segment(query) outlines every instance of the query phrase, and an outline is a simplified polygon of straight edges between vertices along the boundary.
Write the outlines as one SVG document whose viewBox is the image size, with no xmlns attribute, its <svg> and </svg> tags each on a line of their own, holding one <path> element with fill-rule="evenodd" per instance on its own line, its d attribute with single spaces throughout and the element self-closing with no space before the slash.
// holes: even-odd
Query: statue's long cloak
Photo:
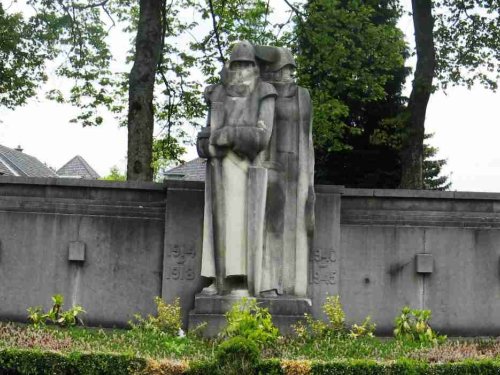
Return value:
<svg viewBox="0 0 500 375">
<path fill-rule="evenodd" d="M 217 279 L 219 291 L 224 291 L 224 279 L 229 276 L 247 276 L 250 281 L 255 277 L 247 274 L 254 271 L 254 257 L 247 253 L 247 232 L 248 176 L 251 165 L 250 161 L 230 151 L 220 158 L 212 158 L 207 161 L 205 188 L 205 199 L 202 260 L 201 276 Z M 205 92 L 206 99 L 210 107 L 210 125 L 212 134 L 223 127 L 230 126 L 237 127 L 256 126 L 259 110 L 259 103 L 268 96 L 276 96 L 276 92 L 271 84 L 264 82 L 259 82 L 251 97 L 245 100 L 231 96 L 222 85 L 209 86 Z M 250 289 L 254 293 L 253 283 Z M 229 99 L 230 105 L 225 104 Z"/>
<path fill-rule="evenodd" d="M 275 122 L 268 154 L 268 185 L 266 211 L 266 236 L 261 279 L 255 283 L 261 291 L 274 289 L 280 294 L 306 296 L 308 281 L 308 258 L 312 243 L 314 223 L 314 154 L 312 138 L 312 110 L 309 92 L 293 83 L 276 83 L 274 85 L 278 93 L 275 112 Z"/>
</svg>

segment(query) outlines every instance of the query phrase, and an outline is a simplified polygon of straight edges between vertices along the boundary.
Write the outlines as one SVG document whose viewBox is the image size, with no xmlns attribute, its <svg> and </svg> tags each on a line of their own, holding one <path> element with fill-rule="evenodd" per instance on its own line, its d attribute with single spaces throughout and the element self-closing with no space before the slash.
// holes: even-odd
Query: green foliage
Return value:
<svg viewBox="0 0 500 375">
<path fill-rule="evenodd" d="M 148 360 L 127 355 L 88 353 L 73 353 L 69 355 L 64 355 L 52 352 L 42 352 L 34 350 L 5 349 L 0 351 L 0 372 L 8 374 L 19 374 L 28 375 L 49 374 L 54 375 L 77 374 L 87 375 L 100 374 L 120 375 L 127 374 L 156 374 L 160 372 L 145 372 L 149 369 Z M 497 375 L 500 371 L 500 361 L 487 359 L 446 363 L 428 363 L 405 359 L 388 362 L 379 362 L 372 360 L 363 360 L 341 359 L 343 360 L 312 361 L 310 365 L 310 371 L 304 374 L 316 375 L 339 374 L 365 375 L 379 374 L 383 375 L 434 374 L 445 375 L 468 374 Z M 291 374 L 296 373 L 284 371 L 284 362 L 277 359 L 271 359 L 262 361 L 246 372 L 220 372 L 225 370 L 218 363 L 211 361 L 192 361 L 185 373 L 190 375 L 251 374 L 264 374 L 268 375 Z M 176 374 L 179 372 L 161 372 L 165 374 Z"/>
<path fill-rule="evenodd" d="M 255 373 L 255 369 L 259 362 L 260 358 L 259 348 L 253 340 L 242 336 L 234 336 L 223 342 L 217 347 L 216 354 L 216 359 L 218 363 L 220 373 L 223 374 L 233 375 L 242 374 L 251 374 Z"/>
<path fill-rule="evenodd" d="M 243 298 L 232 306 L 231 310 L 226 313 L 227 325 L 221 334 L 223 338 L 241 337 L 249 340 L 255 343 L 260 348 L 266 347 L 273 344 L 277 339 L 279 335 L 279 331 L 272 323 L 271 315 L 267 309 L 260 307 L 255 298 Z"/>
<path fill-rule="evenodd" d="M 347 328 L 345 324 L 345 316 L 339 295 L 327 297 L 323 306 L 323 311 L 327 317 L 328 322 L 317 320 L 308 314 L 305 314 L 304 321 L 298 322 L 293 328 L 300 341 L 322 340 L 325 339 L 342 339 L 346 337 L 350 339 L 356 339 L 364 337 L 373 338 L 376 324 L 372 322 L 370 316 L 366 317 L 361 325 L 353 324 L 346 336 Z"/>
<path fill-rule="evenodd" d="M 446 89 L 448 85 L 464 85 L 470 88 L 476 82 L 489 89 L 497 90 L 500 77 L 500 26 L 498 22 L 500 15 L 500 3 L 496 1 L 468 0 L 440 0 L 433 3 L 433 12 L 435 19 L 434 39 L 437 52 L 437 72 L 436 76 L 442 87 Z"/>
<path fill-rule="evenodd" d="M 0 351 L 0 372 L 10 374 L 36 375 L 41 374 L 61 375 L 72 374 L 83 374 L 87 375 L 96 374 L 108 374 L 112 375 L 131 374 L 136 373 L 140 370 L 145 367 L 146 360 L 127 355 L 107 354 L 92 353 L 86 354 L 77 352 L 67 355 L 51 352 L 45 352 L 33 350 L 5 349 Z"/>
<path fill-rule="evenodd" d="M 53 307 L 50 310 L 44 313 L 42 307 L 39 306 L 35 307 L 31 307 L 27 309 L 28 313 L 28 320 L 37 328 L 44 326 L 48 323 L 64 327 L 69 327 L 74 326 L 78 323 L 84 324 L 78 316 L 85 312 L 84 310 L 80 305 L 76 305 L 65 311 L 63 310 L 64 298 L 62 294 L 56 294 L 52 296 Z"/>
<path fill-rule="evenodd" d="M 406 100 L 401 92 L 410 69 L 404 66 L 408 52 L 403 33 L 397 26 L 401 11 L 396 1 L 309 0 L 305 8 L 304 18 L 297 21 L 296 30 L 297 35 L 298 67 L 297 76 L 300 84 L 310 89 L 314 108 L 313 132 L 316 156 L 315 178 L 317 183 L 338 184 L 350 187 L 393 188 L 398 186 L 401 178 L 399 148 L 386 140 L 401 136 L 400 127 L 386 127 L 384 123 L 394 123 L 404 113 Z"/>
<path fill-rule="evenodd" d="M 110 170 L 109 174 L 101 179 L 103 180 L 112 181 L 126 181 L 126 177 L 125 174 L 121 173 L 121 172 L 117 166 L 113 166 Z"/>
<path fill-rule="evenodd" d="M 99 125 L 104 121 L 98 110 L 104 108 L 113 109 L 115 98 L 113 89 L 115 78 L 110 70 L 111 52 L 106 40 L 110 26 L 106 24 L 105 11 L 106 7 L 90 4 L 86 2 L 70 3 L 47 0 L 28 0 L 27 2 L 35 13 L 40 29 L 51 36 L 49 43 L 42 39 L 37 39 L 38 43 L 43 45 L 48 43 L 54 59 L 59 63 L 56 69 L 56 74 L 67 79 L 73 84 L 68 93 L 57 90 L 50 91 L 46 96 L 59 102 L 67 102 L 81 108 L 80 112 L 73 121 L 79 122 L 84 126 Z"/>
<path fill-rule="evenodd" d="M 163 138 L 158 138 L 154 139 L 153 144 L 153 163 L 154 179 L 158 181 L 163 177 L 163 173 L 170 167 L 172 166 L 172 162 L 180 162 L 184 161 L 181 159 L 182 155 L 186 153 L 186 148 L 180 145 L 178 140 L 176 138 L 167 136 Z"/>
<path fill-rule="evenodd" d="M 431 315 L 431 310 L 425 310 L 411 309 L 405 305 L 401 313 L 395 320 L 394 336 L 399 340 L 421 343 L 423 345 L 436 345 L 445 341 L 447 337 L 439 335 L 430 327 L 429 322 Z"/>
<path fill-rule="evenodd" d="M 268 21 L 274 9 L 268 0 L 240 0 L 212 1 L 213 11 L 212 16 L 209 0 L 198 2 L 197 8 L 201 15 L 202 19 L 211 20 L 216 23 L 217 34 L 212 28 L 210 33 L 197 42 L 192 44 L 193 50 L 201 52 L 203 56 L 198 62 L 202 72 L 209 83 L 215 83 L 219 81 L 218 73 L 222 67 L 222 63 L 228 59 L 232 47 L 237 41 L 247 40 L 254 44 L 282 46 L 289 43 L 289 33 L 283 32 L 286 24 L 274 25 Z"/>
<path fill-rule="evenodd" d="M 361 325 L 353 324 L 350 331 L 349 336 L 356 339 L 360 337 L 374 337 L 375 327 L 376 329 L 376 324 L 372 322 L 371 321 L 371 317 L 369 316 L 365 318 L 365 319 Z"/>
<path fill-rule="evenodd" d="M 442 168 L 446 165 L 447 161 L 446 159 L 435 159 L 435 156 L 439 150 L 435 147 L 431 146 L 428 142 L 429 139 L 432 138 L 433 134 L 425 134 L 424 139 L 428 141 L 424 142 L 424 148 L 423 152 L 424 157 L 423 164 L 423 177 L 424 189 L 441 191 L 450 189 L 451 183 L 449 180 L 449 176 L 445 175 L 441 175 Z"/>
<path fill-rule="evenodd" d="M 182 317 L 181 312 L 180 299 L 176 298 L 171 304 L 166 303 L 161 297 L 155 297 L 154 302 L 155 302 L 157 311 L 156 316 L 150 314 L 145 318 L 138 314 L 134 315 L 136 322 L 130 322 L 132 329 L 138 331 L 150 331 L 172 337 L 178 336 L 182 330 Z"/>
<path fill-rule="evenodd" d="M 361 135 L 365 129 L 366 114 L 363 107 L 371 103 L 384 101 L 387 96 L 387 85 L 394 80 L 395 75 L 404 70 L 404 60 L 406 49 L 403 33 L 396 26 L 399 15 L 399 7 L 393 1 L 365 1 L 361 2 L 353 0 L 309 0 L 304 10 L 304 19 L 297 21 L 296 29 L 298 49 L 298 68 L 297 75 L 300 84 L 310 89 L 314 107 L 314 133 L 316 145 L 330 152 L 353 149 L 348 138 Z"/>
<path fill-rule="evenodd" d="M 2 3 L 0 3 L 0 107 L 12 108 L 25 104 L 27 99 L 35 95 L 38 88 L 47 78 L 44 69 L 44 61 L 53 56 L 50 47 L 53 35 L 43 30 L 40 26 L 41 18 L 33 17 L 26 19 L 20 14 L 14 13 L 9 14 Z"/>
<path fill-rule="evenodd" d="M 327 297 L 323 306 L 323 310 L 327 317 L 329 322 L 330 327 L 335 331 L 341 331 L 345 329 L 345 314 L 343 310 L 343 307 L 340 301 L 340 296 L 336 295 L 337 296 L 329 296 Z"/>
<path fill-rule="evenodd" d="M 299 321 L 293 328 L 298 337 L 302 340 L 306 340 L 319 339 L 332 336 L 338 336 L 345 333 L 345 314 L 340 299 L 340 298 L 337 294 L 336 296 L 328 296 L 323 304 L 322 308 L 328 320 L 326 323 L 324 321 L 315 319 L 309 314 L 305 314 L 304 321 Z"/>
</svg>

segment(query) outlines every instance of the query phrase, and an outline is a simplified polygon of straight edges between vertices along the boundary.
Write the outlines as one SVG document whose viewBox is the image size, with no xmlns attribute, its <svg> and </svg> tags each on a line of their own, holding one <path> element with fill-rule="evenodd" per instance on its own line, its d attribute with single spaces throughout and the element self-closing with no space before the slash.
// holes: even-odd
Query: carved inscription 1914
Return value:
<svg viewBox="0 0 500 375">
<path fill-rule="evenodd" d="M 167 252 L 167 256 L 169 259 L 168 266 L 164 269 L 165 274 L 165 278 L 169 280 L 195 280 L 195 269 L 194 265 L 196 257 L 196 251 L 194 247 L 190 247 L 178 245 L 174 245 L 171 250 Z"/>
</svg>

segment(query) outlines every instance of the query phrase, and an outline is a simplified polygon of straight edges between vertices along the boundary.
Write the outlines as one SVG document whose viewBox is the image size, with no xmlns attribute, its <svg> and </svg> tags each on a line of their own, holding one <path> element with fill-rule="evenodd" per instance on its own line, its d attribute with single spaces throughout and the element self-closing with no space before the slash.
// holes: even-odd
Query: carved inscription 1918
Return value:
<svg viewBox="0 0 500 375">
<path fill-rule="evenodd" d="M 165 273 L 165 278 L 169 280 L 195 280 L 195 274 L 194 261 L 196 257 L 196 250 L 192 247 L 174 245 L 170 251 L 167 255 L 170 261 L 169 264 L 164 271 Z"/>
</svg>

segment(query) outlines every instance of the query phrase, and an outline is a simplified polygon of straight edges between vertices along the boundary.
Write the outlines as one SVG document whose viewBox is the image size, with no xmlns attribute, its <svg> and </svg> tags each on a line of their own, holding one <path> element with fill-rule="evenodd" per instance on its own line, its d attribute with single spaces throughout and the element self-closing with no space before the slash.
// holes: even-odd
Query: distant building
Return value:
<svg viewBox="0 0 500 375">
<path fill-rule="evenodd" d="M 83 157 L 77 155 L 69 161 L 62 167 L 56 172 L 59 177 L 70 178 L 76 178 L 94 180 L 99 179 L 100 175 L 91 167 Z"/>
<path fill-rule="evenodd" d="M 30 155 L 23 153 L 23 150 L 19 145 L 17 149 L 13 149 L 0 145 L 0 175 L 9 176 L 32 177 L 57 177 L 57 175 L 54 171 L 34 157 Z"/>
<path fill-rule="evenodd" d="M 197 158 L 190 161 L 180 165 L 167 171 L 165 174 L 166 179 L 171 179 L 191 181 L 205 181 L 206 165 L 206 159 L 201 158 Z"/>
</svg>

